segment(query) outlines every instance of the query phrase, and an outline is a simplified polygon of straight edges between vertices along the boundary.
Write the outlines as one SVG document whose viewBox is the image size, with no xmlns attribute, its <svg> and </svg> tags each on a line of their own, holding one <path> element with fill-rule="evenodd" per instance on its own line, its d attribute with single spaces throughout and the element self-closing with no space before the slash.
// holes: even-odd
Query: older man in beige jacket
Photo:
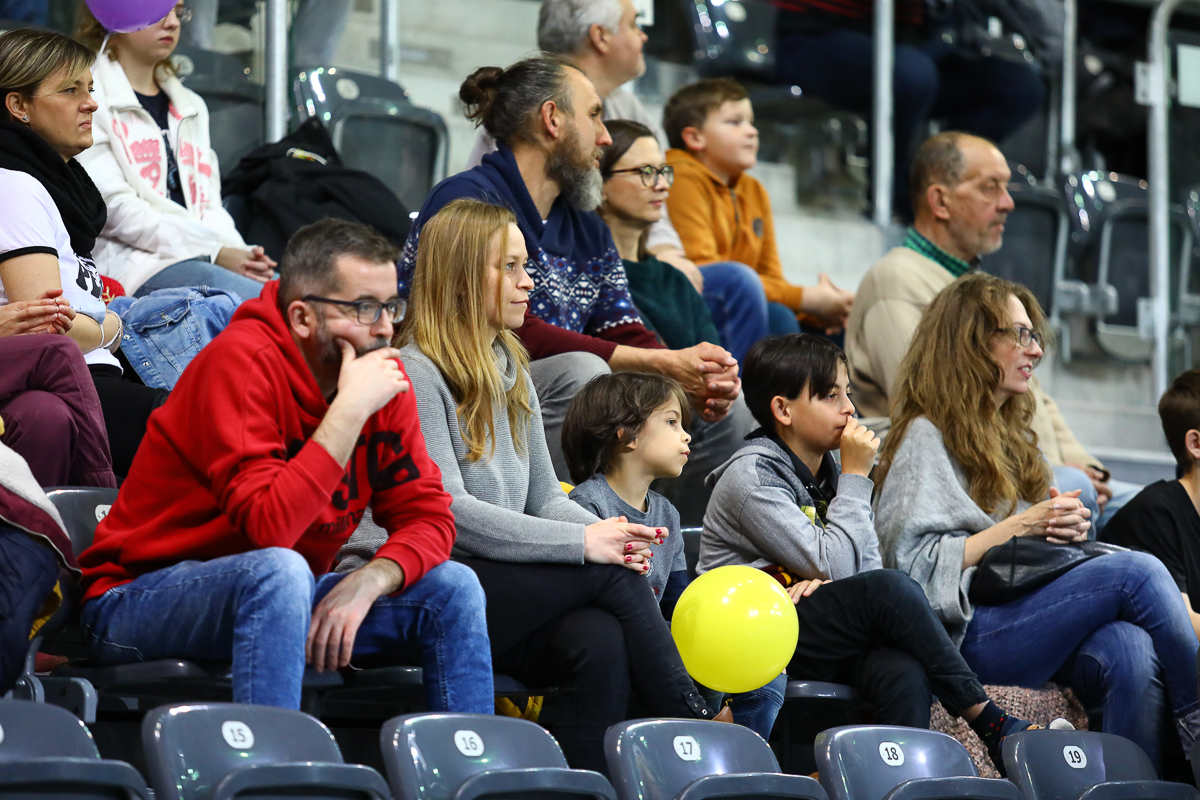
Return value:
<svg viewBox="0 0 1200 800">
<path fill-rule="evenodd" d="M 901 246 L 892 249 L 870 269 L 859 286 L 846 329 L 846 346 L 856 406 L 864 417 L 888 417 L 888 401 L 897 380 L 900 365 L 924 309 L 938 292 L 975 266 L 980 256 L 996 252 L 1001 246 L 1005 219 L 1014 206 L 1006 188 L 1011 175 L 1003 154 L 988 140 L 956 132 L 945 132 L 923 143 L 913 161 L 911 193 L 916 221 Z M 1082 487 L 1094 511 L 1104 508 L 1113 495 L 1107 469 L 1083 447 L 1067 425 L 1053 399 L 1042 390 L 1035 377 L 1029 384 L 1037 404 L 1032 426 L 1061 491 Z"/>
</svg>

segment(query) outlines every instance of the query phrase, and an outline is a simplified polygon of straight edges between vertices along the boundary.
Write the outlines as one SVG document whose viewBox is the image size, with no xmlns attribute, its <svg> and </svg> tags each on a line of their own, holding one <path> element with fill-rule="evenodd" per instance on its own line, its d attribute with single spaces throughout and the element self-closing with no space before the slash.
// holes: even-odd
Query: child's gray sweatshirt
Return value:
<svg viewBox="0 0 1200 800">
<path fill-rule="evenodd" d="M 872 481 L 860 475 L 839 475 L 835 464 L 829 458 L 838 489 L 821 523 L 814 500 L 794 468 L 791 454 L 767 436 L 756 437 L 708 476 L 707 482 L 715 487 L 705 515 L 698 569 L 700 573 L 726 565 L 748 565 L 757 569 L 778 564 L 798 579 L 837 579 L 882 567 L 871 508 Z"/>
</svg>

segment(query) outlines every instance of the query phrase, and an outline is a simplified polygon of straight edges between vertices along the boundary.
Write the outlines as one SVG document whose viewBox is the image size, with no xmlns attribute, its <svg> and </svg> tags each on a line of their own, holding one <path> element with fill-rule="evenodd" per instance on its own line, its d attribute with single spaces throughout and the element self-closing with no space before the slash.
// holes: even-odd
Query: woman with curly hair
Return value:
<svg viewBox="0 0 1200 800">
<path fill-rule="evenodd" d="M 1076 493 L 1058 494 L 1029 424 L 1034 410 L 1028 381 L 1041 358 L 1046 319 L 1031 291 L 1022 286 L 982 273 L 963 277 L 938 294 L 923 316 L 901 368 L 891 407 L 893 426 L 881 453 L 875 521 L 885 565 L 908 572 L 924 589 L 932 605 L 982 683 L 1039 687 L 1051 679 L 1071 686 L 1086 706 L 1103 708 L 1103 729 L 1138 742 L 1161 771 L 1163 728 L 1173 718 L 1186 754 L 1200 732 L 1196 661 L 1198 643 L 1176 586 L 1159 560 L 1137 552 L 1104 555 L 1082 563 L 1046 585 L 1002 605 L 973 605 L 968 594 L 977 567 L 989 549 L 1019 536 L 1037 536 L 1058 544 L 1085 540 L 1091 523 Z"/>
</svg>

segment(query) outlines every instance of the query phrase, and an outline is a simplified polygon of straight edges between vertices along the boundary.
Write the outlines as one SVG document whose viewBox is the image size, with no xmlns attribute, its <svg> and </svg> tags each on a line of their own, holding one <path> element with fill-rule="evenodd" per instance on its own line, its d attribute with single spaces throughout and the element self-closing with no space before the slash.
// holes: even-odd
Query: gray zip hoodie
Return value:
<svg viewBox="0 0 1200 800">
<path fill-rule="evenodd" d="M 836 463 L 827 458 L 839 487 L 822 524 L 814 501 L 794 467 L 792 454 L 767 436 L 754 438 L 708 476 L 707 483 L 715 487 L 705 514 L 698 573 L 729 565 L 748 565 L 757 569 L 777 564 L 799 579 L 835 580 L 882 567 L 871 507 L 872 480 L 855 474 L 840 475 Z"/>
</svg>

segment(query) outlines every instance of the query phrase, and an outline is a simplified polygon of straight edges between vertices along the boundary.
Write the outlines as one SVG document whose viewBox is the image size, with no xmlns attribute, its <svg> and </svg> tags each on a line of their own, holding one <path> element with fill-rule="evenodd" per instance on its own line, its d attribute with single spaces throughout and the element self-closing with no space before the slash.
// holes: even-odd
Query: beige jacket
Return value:
<svg viewBox="0 0 1200 800">
<path fill-rule="evenodd" d="M 937 263 L 906 247 L 895 247 L 871 268 L 859 285 L 847 325 L 845 340 L 855 404 L 863 417 L 885 417 L 889 414 L 888 399 L 894 389 L 900 366 L 924 309 L 938 292 L 953 282 L 954 276 Z M 1037 405 L 1031 426 L 1037 434 L 1042 452 L 1051 465 L 1088 464 L 1103 469 L 1101 462 L 1088 453 L 1070 430 L 1053 399 L 1042 390 L 1035 377 L 1029 384 Z"/>
</svg>

